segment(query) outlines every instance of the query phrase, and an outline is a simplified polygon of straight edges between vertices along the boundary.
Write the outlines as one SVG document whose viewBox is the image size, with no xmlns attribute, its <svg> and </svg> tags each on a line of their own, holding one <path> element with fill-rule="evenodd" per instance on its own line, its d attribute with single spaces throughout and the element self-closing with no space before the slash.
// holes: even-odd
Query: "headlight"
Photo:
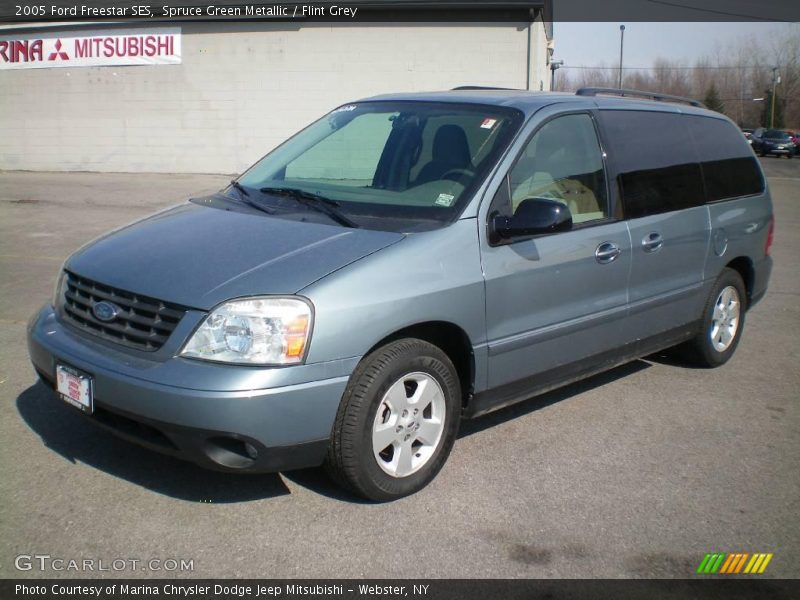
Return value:
<svg viewBox="0 0 800 600">
<path fill-rule="evenodd" d="M 304 359 L 311 331 L 313 313 L 309 303 L 298 298 L 255 297 L 227 302 L 214 309 L 204 320 L 191 337 L 181 352 L 181 356 L 212 361 L 256 365 L 283 365 L 300 363 Z"/>
</svg>

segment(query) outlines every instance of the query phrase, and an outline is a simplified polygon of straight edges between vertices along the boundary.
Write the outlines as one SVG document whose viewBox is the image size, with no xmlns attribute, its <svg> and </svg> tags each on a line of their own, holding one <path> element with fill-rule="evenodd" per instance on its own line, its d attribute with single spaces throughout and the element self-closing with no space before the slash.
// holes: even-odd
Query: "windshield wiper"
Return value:
<svg viewBox="0 0 800 600">
<path fill-rule="evenodd" d="M 325 214 L 335 221 L 344 226 L 352 228 L 360 228 L 358 224 L 343 214 L 338 208 L 340 205 L 337 201 L 297 188 L 263 187 L 260 192 L 273 195 L 289 197 L 306 206 Z"/>
<path fill-rule="evenodd" d="M 245 196 L 249 196 L 249 193 L 244 186 L 241 185 L 237 180 L 233 179 L 230 182 L 231 186 L 235 188 L 241 195 Z"/>
<path fill-rule="evenodd" d="M 249 193 L 237 180 L 231 180 L 231 186 L 235 188 L 239 193 L 239 200 L 248 205 L 262 212 L 269 214 L 275 214 L 275 210 L 264 205 L 256 202 L 251 198 Z"/>
</svg>

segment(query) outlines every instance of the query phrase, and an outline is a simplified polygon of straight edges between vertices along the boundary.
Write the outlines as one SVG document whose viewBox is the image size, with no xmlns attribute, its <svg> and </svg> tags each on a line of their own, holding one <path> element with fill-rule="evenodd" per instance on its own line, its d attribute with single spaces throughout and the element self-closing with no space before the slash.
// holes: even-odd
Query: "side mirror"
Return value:
<svg viewBox="0 0 800 600">
<path fill-rule="evenodd" d="M 571 230 L 572 226 L 572 215 L 567 205 L 559 201 L 543 198 L 527 198 L 520 203 L 512 217 L 497 215 L 492 217 L 490 234 L 495 242 L 501 239 L 509 239 Z"/>
</svg>

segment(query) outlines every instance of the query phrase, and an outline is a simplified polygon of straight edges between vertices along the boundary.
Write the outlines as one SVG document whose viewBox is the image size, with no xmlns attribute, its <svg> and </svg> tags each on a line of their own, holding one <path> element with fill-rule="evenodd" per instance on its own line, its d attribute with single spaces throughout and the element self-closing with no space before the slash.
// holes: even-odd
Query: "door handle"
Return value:
<svg viewBox="0 0 800 600">
<path fill-rule="evenodd" d="M 660 233 L 656 232 L 650 232 L 643 238 L 641 243 L 644 251 L 650 253 L 654 252 L 658 250 L 662 247 L 663 243 L 663 239 Z"/>
<path fill-rule="evenodd" d="M 612 242 L 602 242 L 597 248 L 595 252 L 595 256 L 598 263 L 603 264 L 607 264 L 613 262 L 621 253 L 620 248 Z"/>
</svg>

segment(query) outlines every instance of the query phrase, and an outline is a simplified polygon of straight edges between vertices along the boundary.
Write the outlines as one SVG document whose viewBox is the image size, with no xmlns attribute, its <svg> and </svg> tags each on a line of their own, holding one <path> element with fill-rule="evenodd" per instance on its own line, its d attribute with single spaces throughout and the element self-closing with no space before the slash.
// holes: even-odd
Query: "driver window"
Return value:
<svg viewBox="0 0 800 600">
<path fill-rule="evenodd" d="M 509 175 L 512 203 L 514 211 L 525 198 L 538 197 L 554 199 L 562 202 L 568 206 L 572 214 L 574 224 L 606 218 L 609 214 L 602 154 L 592 120 L 588 114 L 573 114 L 557 118 L 545 124 L 528 143 Z"/>
</svg>

